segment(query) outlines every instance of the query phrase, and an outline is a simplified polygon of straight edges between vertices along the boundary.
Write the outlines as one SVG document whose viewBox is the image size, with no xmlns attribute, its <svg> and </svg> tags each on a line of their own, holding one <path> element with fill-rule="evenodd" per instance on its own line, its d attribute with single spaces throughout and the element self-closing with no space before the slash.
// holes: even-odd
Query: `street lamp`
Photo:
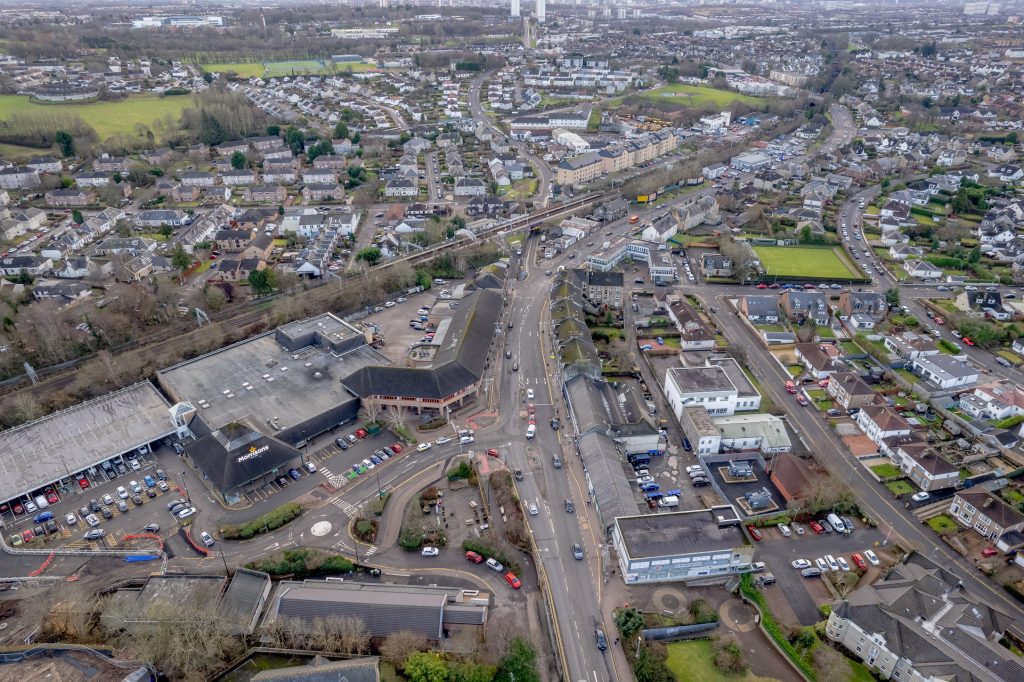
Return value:
<svg viewBox="0 0 1024 682">
<path fill-rule="evenodd" d="M 182 478 L 181 487 L 185 492 L 188 503 L 191 504 L 190 494 L 187 487 L 184 482 L 185 478 L 185 473 L 184 469 L 181 473 Z"/>
</svg>

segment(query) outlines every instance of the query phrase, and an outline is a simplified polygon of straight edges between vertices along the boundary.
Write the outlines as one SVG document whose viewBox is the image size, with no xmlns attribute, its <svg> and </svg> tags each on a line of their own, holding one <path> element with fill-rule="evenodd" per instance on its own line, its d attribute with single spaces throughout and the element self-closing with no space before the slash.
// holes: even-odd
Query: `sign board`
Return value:
<svg viewBox="0 0 1024 682">
<path fill-rule="evenodd" d="M 257 449 L 255 446 L 249 448 L 247 453 L 238 457 L 236 462 L 241 463 L 250 460 L 270 450 L 269 445 L 265 445 Z"/>
</svg>

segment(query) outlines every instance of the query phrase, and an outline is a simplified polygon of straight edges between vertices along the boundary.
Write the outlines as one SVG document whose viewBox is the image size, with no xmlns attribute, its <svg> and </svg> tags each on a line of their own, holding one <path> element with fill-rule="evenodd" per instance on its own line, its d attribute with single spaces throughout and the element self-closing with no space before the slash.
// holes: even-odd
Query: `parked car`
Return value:
<svg viewBox="0 0 1024 682">
<path fill-rule="evenodd" d="M 839 566 L 842 571 L 847 572 L 851 570 L 849 564 L 843 556 L 837 556 L 836 560 Z"/>
<path fill-rule="evenodd" d="M 301 478 L 301 474 L 296 468 L 292 468 L 288 470 L 288 475 L 294 480 L 298 480 Z"/>
<path fill-rule="evenodd" d="M 499 573 L 503 572 L 504 568 L 502 564 L 496 560 L 492 558 L 488 558 L 485 563 L 487 567 Z"/>
<path fill-rule="evenodd" d="M 784 537 L 789 537 L 793 534 L 789 527 L 786 524 L 780 523 L 776 525 Z"/>
<path fill-rule="evenodd" d="M 196 513 L 196 508 L 192 507 L 187 507 L 177 512 L 176 516 L 180 519 L 184 519 L 190 517 Z"/>
<path fill-rule="evenodd" d="M 473 551 L 466 551 L 465 558 L 470 562 L 478 564 L 483 562 L 484 558 L 479 554 Z"/>
<path fill-rule="evenodd" d="M 796 559 L 791 562 L 792 567 L 795 569 L 803 569 L 811 567 L 812 563 L 808 560 L 804 559 Z"/>
<path fill-rule="evenodd" d="M 751 525 L 747 525 L 747 529 L 752 539 L 759 542 L 762 538 L 762 534 L 758 529 Z"/>
<path fill-rule="evenodd" d="M 815 534 L 821 534 L 824 532 L 824 528 L 816 521 L 812 521 L 808 522 L 811 529 Z"/>
<path fill-rule="evenodd" d="M 521 589 L 521 581 L 511 572 L 507 572 L 504 577 L 507 583 L 514 589 Z"/>
<path fill-rule="evenodd" d="M 820 576 L 823 572 L 821 568 L 815 566 L 806 568 L 801 571 L 801 575 L 806 578 L 811 578 Z"/>
<path fill-rule="evenodd" d="M 857 553 L 853 553 L 851 556 L 852 561 L 858 568 L 862 569 L 866 569 L 867 565 L 864 559 L 861 555 Z"/>
<path fill-rule="evenodd" d="M 204 544 L 208 547 L 212 547 L 215 543 L 214 538 L 207 532 L 203 530 L 200 534 L 200 538 Z"/>
<path fill-rule="evenodd" d="M 991 557 L 995 556 L 999 553 L 995 548 L 991 547 L 986 547 L 981 551 L 982 557 Z"/>
<path fill-rule="evenodd" d="M 924 502 L 930 498 L 930 493 L 923 491 L 916 493 L 911 497 L 912 501 L 917 502 Z"/>
<path fill-rule="evenodd" d="M 106 529 L 95 528 L 90 530 L 83 535 L 84 539 L 90 541 L 94 541 L 102 539 L 106 534 Z"/>
<path fill-rule="evenodd" d="M 880 562 L 876 554 L 871 550 L 864 550 L 864 556 L 867 560 L 872 566 L 879 566 Z"/>
</svg>

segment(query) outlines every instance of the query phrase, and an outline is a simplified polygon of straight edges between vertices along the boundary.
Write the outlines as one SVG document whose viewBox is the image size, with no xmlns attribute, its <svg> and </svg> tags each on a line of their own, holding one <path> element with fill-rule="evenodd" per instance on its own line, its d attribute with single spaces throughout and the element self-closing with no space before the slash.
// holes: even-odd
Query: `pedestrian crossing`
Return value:
<svg viewBox="0 0 1024 682">
<path fill-rule="evenodd" d="M 374 545 L 369 548 L 362 556 L 364 559 L 370 557 L 376 553 L 378 549 L 378 547 Z"/>
<path fill-rule="evenodd" d="M 318 468 L 328 480 L 331 485 L 335 488 L 341 488 L 349 482 L 345 476 L 340 474 L 335 474 L 327 467 L 322 465 Z"/>
<path fill-rule="evenodd" d="M 359 507 L 351 503 L 339 498 L 336 498 L 331 501 L 331 504 L 339 508 L 349 516 L 354 518 L 360 511 Z"/>
</svg>

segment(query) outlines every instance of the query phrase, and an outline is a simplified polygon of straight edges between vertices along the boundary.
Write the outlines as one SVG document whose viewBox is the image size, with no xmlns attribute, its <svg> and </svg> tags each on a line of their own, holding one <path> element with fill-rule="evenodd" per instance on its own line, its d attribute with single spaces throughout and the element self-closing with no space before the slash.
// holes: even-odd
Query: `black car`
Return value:
<svg viewBox="0 0 1024 682">
<path fill-rule="evenodd" d="M 182 503 L 176 503 L 170 507 L 169 510 L 172 515 L 176 515 L 180 511 L 189 505 Z"/>
<path fill-rule="evenodd" d="M 158 480 L 166 480 L 167 476 L 165 472 L 161 469 L 156 469 L 155 473 Z"/>
<path fill-rule="evenodd" d="M 283 488 L 288 486 L 288 478 L 282 475 L 275 479 L 278 485 Z"/>
<path fill-rule="evenodd" d="M 89 507 L 92 512 L 100 512 L 101 507 L 97 499 L 94 498 L 89 501 Z"/>
<path fill-rule="evenodd" d="M 167 509 L 170 510 L 174 507 L 178 505 L 185 505 L 187 501 L 179 498 L 179 499 L 167 503 Z"/>
<path fill-rule="evenodd" d="M 552 429 L 557 431 L 560 427 L 560 419 L 557 417 L 555 417 L 551 419 L 550 424 Z"/>
<path fill-rule="evenodd" d="M 604 632 L 602 628 L 596 626 L 595 631 L 596 645 L 601 651 L 605 651 L 607 648 L 607 639 Z"/>
<path fill-rule="evenodd" d="M 55 533 L 59 530 L 55 520 L 51 519 L 46 522 L 45 526 L 48 533 Z"/>
<path fill-rule="evenodd" d="M 692 451 L 692 446 L 688 438 L 684 437 L 682 440 L 682 445 L 684 449 L 684 450 L 689 451 L 687 452 Z"/>
<path fill-rule="evenodd" d="M 83 519 L 90 514 L 90 508 L 87 506 L 81 506 L 78 511 L 79 516 Z"/>
<path fill-rule="evenodd" d="M 105 519 L 109 519 L 113 518 L 113 512 L 108 507 L 104 506 L 101 510 L 101 513 Z"/>
<path fill-rule="evenodd" d="M 347 441 L 344 437 L 340 437 L 335 439 L 335 444 L 342 450 L 346 450 L 350 447 Z"/>
</svg>

